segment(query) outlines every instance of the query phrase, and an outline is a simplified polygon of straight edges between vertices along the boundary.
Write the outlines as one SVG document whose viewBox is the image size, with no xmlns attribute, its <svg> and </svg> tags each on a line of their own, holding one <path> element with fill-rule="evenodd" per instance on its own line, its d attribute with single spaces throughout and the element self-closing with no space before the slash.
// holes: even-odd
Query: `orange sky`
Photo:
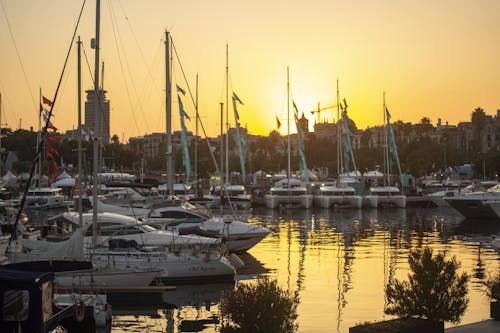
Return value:
<svg viewBox="0 0 500 333">
<path fill-rule="evenodd" d="M 290 66 L 292 94 L 300 110 L 312 121 L 314 117 L 309 113 L 319 101 L 324 105 L 335 103 L 336 79 L 340 79 L 340 93 L 348 102 L 350 115 L 361 128 L 382 123 L 382 94 L 385 90 L 392 119 L 417 122 L 426 115 L 435 124 L 439 117 L 452 124 L 469 119 L 474 107 L 482 106 L 489 115 L 500 109 L 500 68 L 498 59 L 500 52 L 500 2 L 496 0 L 443 0 L 429 1 L 381 0 L 235 1 L 102 0 L 101 54 L 105 65 L 104 85 L 111 103 L 111 132 L 121 138 L 165 131 L 164 88 L 164 30 L 170 29 L 191 87 L 195 90 L 195 75 L 199 73 L 200 112 L 209 136 L 217 135 L 219 128 L 219 103 L 224 100 L 225 46 L 228 42 L 231 87 L 246 104 L 239 108 L 241 123 L 253 133 L 266 134 L 276 126 L 275 114 L 286 124 L 286 67 Z M 17 130 L 20 120 L 23 128 L 35 125 L 40 86 L 47 97 L 53 97 L 81 5 L 80 1 L 52 0 L 41 1 L 17 0 L 0 0 L 0 92 L 2 96 L 2 123 Z M 75 128 L 77 123 L 76 100 L 76 52 L 73 51 L 54 110 L 54 124 L 61 130 Z M 92 71 L 94 55 L 88 43 L 94 34 L 95 1 L 87 1 L 79 31 Z M 83 62 L 83 89 L 92 87 L 88 66 Z M 174 82 L 186 87 L 177 63 L 174 67 Z M 177 106 L 174 102 L 174 129 L 180 128 Z M 194 108 L 187 98 L 185 104 L 188 113 L 193 116 Z M 322 115 L 332 121 L 334 111 L 330 110 Z M 187 126 L 194 131 L 194 120 Z"/>
</svg>

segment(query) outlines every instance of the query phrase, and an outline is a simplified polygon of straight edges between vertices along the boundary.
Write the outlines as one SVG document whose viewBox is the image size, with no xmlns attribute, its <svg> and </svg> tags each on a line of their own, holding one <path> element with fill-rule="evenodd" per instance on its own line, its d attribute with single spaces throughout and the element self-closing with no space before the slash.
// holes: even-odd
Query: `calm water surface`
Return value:
<svg viewBox="0 0 500 333">
<path fill-rule="evenodd" d="M 488 246 L 488 235 L 500 233 L 500 223 L 492 223 L 465 221 L 451 209 L 438 208 L 434 209 L 410 208 L 406 209 L 365 210 L 297 210 L 282 212 L 264 209 L 255 209 L 249 217 L 250 223 L 266 226 L 273 231 L 270 235 L 246 254 L 240 255 L 247 265 L 238 274 L 236 283 L 250 283 L 258 275 L 266 275 L 276 279 L 282 287 L 299 294 L 298 318 L 299 332 L 307 333 L 336 332 L 347 332 L 350 327 L 365 321 L 373 321 L 391 318 L 384 314 L 385 299 L 384 286 L 393 278 L 404 279 L 408 273 L 407 256 L 410 250 L 427 245 L 436 250 L 445 252 L 447 257 L 456 256 L 461 263 L 461 269 L 470 275 L 469 292 L 470 303 L 461 324 L 478 321 L 489 317 L 489 299 L 485 296 L 482 282 L 492 273 L 500 270 L 500 255 Z M 160 301 L 141 300 L 147 305 L 114 306 L 113 332 L 217 332 L 220 294 L 236 286 L 232 284 L 211 284 L 198 286 L 179 286 L 176 291 L 166 293 Z M 163 300 L 173 305 L 165 306 Z"/>
</svg>

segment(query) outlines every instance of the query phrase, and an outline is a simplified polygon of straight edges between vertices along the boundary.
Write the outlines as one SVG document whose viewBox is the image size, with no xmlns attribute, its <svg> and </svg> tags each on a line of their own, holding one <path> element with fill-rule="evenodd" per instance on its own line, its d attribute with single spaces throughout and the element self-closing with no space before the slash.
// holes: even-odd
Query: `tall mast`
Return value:
<svg viewBox="0 0 500 333">
<path fill-rule="evenodd" d="M 166 29 L 165 34 L 165 57 L 166 79 L 166 129 L 167 151 L 167 177 L 168 193 L 171 198 L 173 195 L 173 172 L 172 149 L 172 142 L 171 138 L 172 124 L 171 114 L 172 110 L 171 85 L 171 72 L 170 35 Z"/>
<path fill-rule="evenodd" d="M 340 104 L 339 85 L 339 81 L 337 78 L 337 86 L 336 90 L 337 100 L 337 172 L 338 178 L 340 181 L 340 176 L 343 170 L 342 169 L 342 154 L 341 139 L 342 141 L 341 133 L 340 112 Z"/>
<path fill-rule="evenodd" d="M 93 148 L 93 214 L 93 219 L 92 228 L 93 234 L 92 243 L 94 247 L 97 245 L 97 208 L 98 176 L 99 154 L 100 126 L 100 110 L 99 77 L 99 62 L 100 40 L 100 0 L 96 0 L 96 14 L 95 39 L 94 41 L 95 57 L 94 86 L 95 110 L 95 116 Z"/>
<path fill-rule="evenodd" d="M 1 119 L 2 111 L 2 97 L 0 92 L 0 177 L 2 173 L 2 159 L 1 152 L 2 154 L 1 140 L 1 136 L 2 118 Z"/>
<path fill-rule="evenodd" d="M 228 90 L 229 92 L 228 81 L 229 70 L 228 61 L 228 44 L 226 44 L 226 145 L 225 158 L 226 170 L 225 181 L 227 185 L 229 182 L 229 129 L 228 104 L 229 106 L 228 99 Z"/>
<path fill-rule="evenodd" d="M 223 164 L 224 158 L 224 146 L 223 125 L 223 115 L 224 103 L 221 102 L 220 105 L 220 164 L 221 168 L 220 175 L 221 194 L 222 192 L 222 188 L 224 173 L 224 162 Z"/>
<path fill-rule="evenodd" d="M 386 105 L 385 92 L 383 92 L 383 111 L 384 127 L 383 125 L 384 131 L 384 174 L 385 172 L 384 179 L 384 187 L 386 184 L 386 180 L 387 182 L 387 186 L 390 186 L 389 162 L 389 152 L 387 130 L 386 108 Z"/>
<path fill-rule="evenodd" d="M 39 110 L 38 117 L 38 122 L 37 143 L 36 153 L 39 156 L 37 166 L 38 183 L 38 187 L 40 187 L 42 171 L 41 172 L 42 166 L 42 158 L 40 153 L 39 155 L 39 149 L 41 149 L 40 145 L 41 137 L 41 112 L 39 112 L 43 110 Z M 40 86 L 39 91 L 39 100 L 41 104 L 42 98 L 42 91 Z M 18 127 L 21 128 L 21 125 Z M 40 108 L 42 108 L 41 105 Z"/>
<path fill-rule="evenodd" d="M 78 46 L 77 51 L 78 58 L 77 65 L 77 86 L 78 118 L 78 172 L 78 180 L 79 184 L 78 193 L 79 220 L 79 224 L 82 228 L 83 225 L 82 220 L 82 197 L 83 193 L 82 184 L 83 175 L 82 166 L 82 139 L 81 116 L 81 41 L 79 35 L 77 43 Z"/>
<path fill-rule="evenodd" d="M 196 115 L 195 136 L 195 172 L 196 192 L 196 197 L 200 197 L 199 192 L 198 168 L 198 133 L 199 113 L 198 92 L 199 87 L 198 82 L 198 74 L 197 72 L 196 79 L 196 105 L 195 107 L 196 111 Z"/>
<path fill-rule="evenodd" d="M 290 93 L 289 72 L 289 68 L 287 65 L 287 155 L 287 169 L 288 189 L 290 190 L 291 169 L 290 148 L 291 150 L 290 133 Z"/>
</svg>

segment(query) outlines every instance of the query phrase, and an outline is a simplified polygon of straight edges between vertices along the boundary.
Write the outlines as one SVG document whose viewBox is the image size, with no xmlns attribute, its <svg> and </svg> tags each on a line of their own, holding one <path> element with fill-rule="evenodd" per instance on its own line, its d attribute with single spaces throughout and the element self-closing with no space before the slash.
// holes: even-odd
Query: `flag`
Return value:
<svg viewBox="0 0 500 333">
<path fill-rule="evenodd" d="M 50 113 L 50 111 L 46 109 L 44 109 L 43 112 L 46 117 L 48 117 Z M 51 114 L 51 117 L 55 117 L 55 115 L 53 114 Z"/>
<path fill-rule="evenodd" d="M 47 131 L 46 136 L 48 142 L 57 143 L 57 144 L 60 143 L 60 138 L 57 137 L 48 132 Z"/>
<path fill-rule="evenodd" d="M 391 118 L 391 116 L 387 107 L 385 109 L 386 112 L 387 122 L 389 122 Z"/>
<path fill-rule="evenodd" d="M 276 115 L 276 122 L 278 131 L 279 130 L 281 126 L 281 123 L 278 117 Z"/>
<path fill-rule="evenodd" d="M 59 156 L 59 152 L 51 146 L 48 144 L 46 144 L 46 154 L 48 157 Z"/>
<path fill-rule="evenodd" d="M 42 99 L 43 103 L 51 107 L 52 107 L 53 103 L 53 102 L 44 96 L 42 96 Z"/>
<path fill-rule="evenodd" d="M 178 93 L 179 92 L 183 94 L 181 95 L 185 95 L 186 93 L 184 89 L 183 89 L 178 85 L 176 85 Z"/>
<path fill-rule="evenodd" d="M 235 94 L 237 93 L 233 92 L 233 100 L 238 102 L 243 105 L 245 104 L 241 101 L 241 99 Z"/>
<path fill-rule="evenodd" d="M 39 115 L 40 117 L 43 111 L 43 108 L 42 103 L 40 103 Z"/>
<path fill-rule="evenodd" d="M 51 129 L 55 131 L 57 131 L 57 128 L 55 126 L 54 127 L 52 123 L 48 122 L 46 125 L 47 129 Z"/>
</svg>

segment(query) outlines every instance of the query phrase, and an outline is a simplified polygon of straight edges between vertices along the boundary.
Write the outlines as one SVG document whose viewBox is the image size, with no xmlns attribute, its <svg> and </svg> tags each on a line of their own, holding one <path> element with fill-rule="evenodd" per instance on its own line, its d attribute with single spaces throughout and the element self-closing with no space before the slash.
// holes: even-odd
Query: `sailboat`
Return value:
<svg viewBox="0 0 500 333">
<path fill-rule="evenodd" d="M 251 195 L 247 193 L 245 186 L 246 180 L 246 173 L 244 153 L 243 147 L 244 143 L 244 139 L 241 135 L 241 130 L 239 120 L 238 105 L 245 105 L 233 90 L 231 96 L 233 106 L 236 136 L 241 169 L 242 184 L 231 184 L 229 162 L 229 67 L 228 46 L 226 43 L 226 80 L 225 84 L 226 88 L 226 131 L 225 135 L 226 141 L 225 146 L 225 150 L 220 150 L 225 152 L 225 179 L 221 176 L 219 185 L 212 186 L 206 198 L 210 199 L 222 206 L 228 206 L 233 209 L 246 210 L 251 207 Z M 222 121 L 223 115 L 221 109 L 221 131 L 222 129 Z"/>
<path fill-rule="evenodd" d="M 375 208 L 382 206 L 390 206 L 404 208 L 406 207 L 406 195 L 402 194 L 398 187 L 391 185 L 391 164 L 390 152 L 396 162 L 401 180 L 401 184 L 403 184 L 402 174 L 393 130 L 390 121 L 390 114 L 385 101 L 385 92 L 384 94 L 383 101 L 384 123 L 385 130 L 384 141 L 384 165 L 383 186 L 370 186 L 368 194 L 364 196 L 363 201 L 365 206 Z"/>
<path fill-rule="evenodd" d="M 351 134 L 348 126 L 347 109 L 347 104 L 345 100 L 343 105 L 339 102 L 339 98 L 338 80 L 337 82 L 337 146 L 337 171 L 339 176 L 337 182 L 333 184 L 322 184 L 319 189 L 319 194 L 315 196 L 315 205 L 324 208 L 336 207 L 337 208 L 361 208 L 362 204 L 362 197 L 358 195 L 356 189 L 351 185 L 357 182 L 349 170 L 349 160 L 352 160 L 355 178 L 358 174 L 351 145 Z M 342 110 L 342 118 L 340 118 L 340 110 Z"/>
<path fill-rule="evenodd" d="M 313 201 L 313 195 L 308 193 L 307 187 L 304 182 L 295 178 L 291 178 L 291 167 L 290 156 L 291 152 L 290 133 L 290 93 L 289 74 L 289 70 L 287 67 L 287 124 L 288 122 L 287 131 L 287 151 L 288 163 L 287 178 L 279 181 L 270 189 L 270 194 L 265 195 L 266 207 L 274 209 L 284 205 L 290 207 L 305 208 L 307 209 L 312 207 Z"/>
</svg>

